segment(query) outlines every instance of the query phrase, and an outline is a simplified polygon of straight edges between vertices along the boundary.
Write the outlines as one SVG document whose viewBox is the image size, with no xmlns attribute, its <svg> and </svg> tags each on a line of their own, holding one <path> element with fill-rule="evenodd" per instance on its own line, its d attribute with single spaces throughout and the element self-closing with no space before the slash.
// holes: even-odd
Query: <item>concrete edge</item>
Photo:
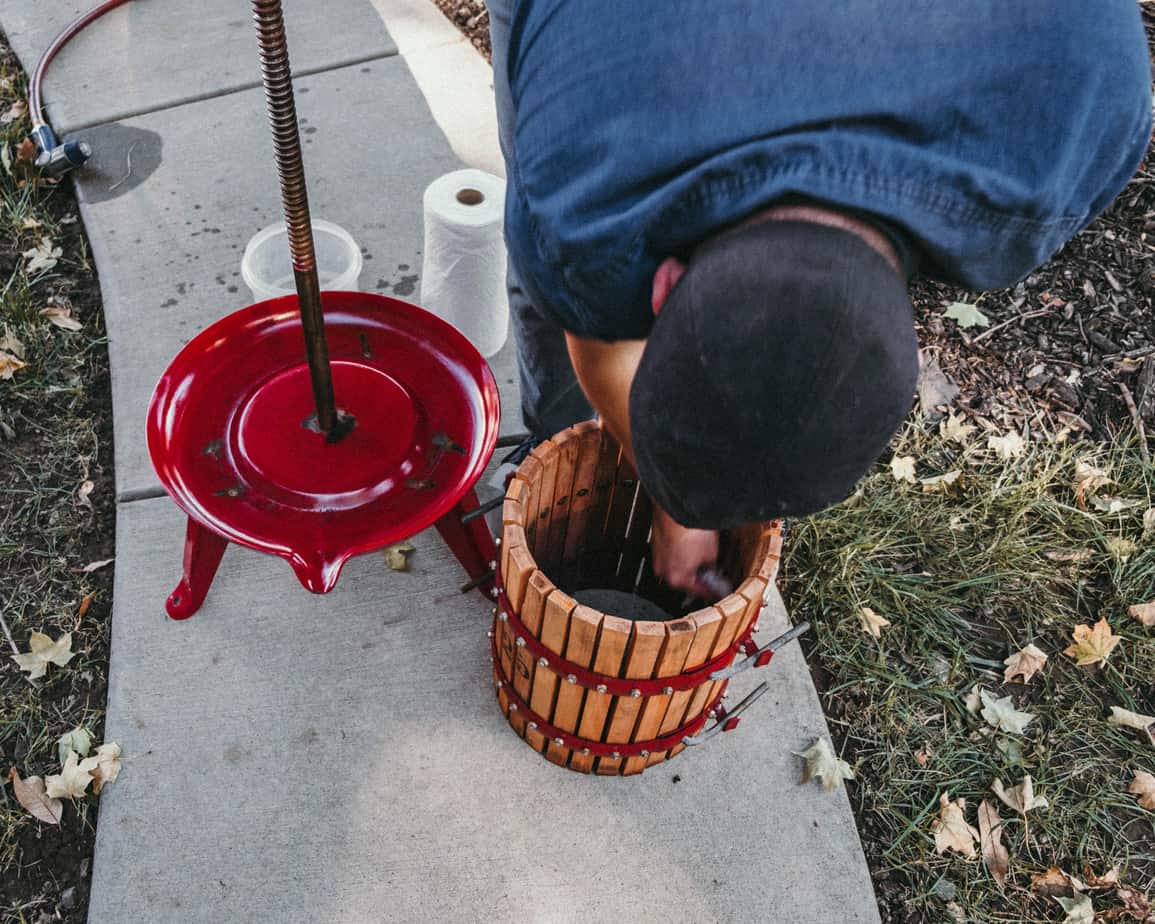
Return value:
<svg viewBox="0 0 1155 924">
<path fill-rule="evenodd" d="M 411 71 L 436 123 L 446 137 L 454 153 L 467 165 L 504 177 L 505 169 L 499 142 L 491 67 L 463 34 L 428 0 L 371 0 Z"/>
</svg>

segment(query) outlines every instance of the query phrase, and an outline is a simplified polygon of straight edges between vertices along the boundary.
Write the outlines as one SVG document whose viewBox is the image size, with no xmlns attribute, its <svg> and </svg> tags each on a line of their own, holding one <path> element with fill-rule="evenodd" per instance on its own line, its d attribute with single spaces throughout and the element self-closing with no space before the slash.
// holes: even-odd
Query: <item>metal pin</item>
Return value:
<svg viewBox="0 0 1155 924">
<path fill-rule="evenodd" d="M 496 688 L 500 690 L 503 686 L 503 685 L 502 681 L 496 681 L 495 684 L 496 684 Z"/>
<path fill-rule="evenodd" d="M 510 712 L 514 712 L 518 711 L 518 707 L 516 703 L 511 703 L 509 707 Z"/>
<path fill-rule="evenodd" d="M 584 749 L 583 747 L 582 752 L 581 752 L 583 756 L 589 756 L 591 752 L 589 748 L 585 747 Z"/>
<path fill-rule="evenodd" d="M 607 689 L 606 684 L 599 684 L 596 688 L 597 693 L 605 693 Z"/>
<path fill-rule="evenodd" d="M 499 547 L 502 543 L 502 539 L 501 537 L 497 537 L 494 540 L 494 544 Z"/>
<path fill-rule="evenodd" d="M 640 689 L 634 689 L 630 691 L 630 696 L 633 698 L 637 698 L 641 696 Z"/>
<path fill-rule="evenodd" d="M 497 563 L 495 559 L 488 562 L 488 568 L 495 571 L 497 567 Z"/>
<path fill-rule="evenodd" d="M 558 737 L 554 739 L 554 743 L 559 746 L 564 746 L 564 742 L 562 738 Z"/>
<path fill-rule="evenodd" d="M 496 599 L 499 595 L 499 590 L 495 587 L 490 590 L 490 596 Z"/>
<path fill-rule="evenodd" d="M 670 686 L 663 687 L 663 695 L 672 695 L 674 689 Z"/>
<path fill-rule="evenodd" d="M 526 643 L 524 638 L 518 637 L 516 640 L 516 647 L 521 648 L 525 647 Z"/>
<path fill-rule="evenodd" d="M 650 756 L 650 752 L 647 750 L 642 750 L 639 756 L 644 757 L 642 758 L 647 758 Z"/>
<path fill-rule="evenodd" d="M 567 682 L 571 684 L 575 684 L 578 680 L 574 674 L 569 674 L 566 678 Z"/>
<path fill-rule="evenodd" d="M 620 752 L 614 751 L 611 755 L 612 759 L 616 760 L 620 759 Z"/>
<path fill-rule="evenodd" d="M 536 730 L 537 728 L 537 723 L 532 721 L 528 723 L 527 728 L 529 730 Z"/>
<path fill-rule="evenodd" d="M 538 665 L 542 667 L 548 667 L 549 663 L 547 658 L 541 657 L 538 662 Z"/>
<path fill-rule="evenodd" d="M 487 639 L 492 639 L 494 635 L 493 631 L 491 630 L 487 630 L 486 635 Z"/>
<path fill-rule="evenodd" d="M 498 616 L 499 621 L 505 622 L 508 621 L 509 616 L 507 612 L 501 611 Z"/>
</svg>

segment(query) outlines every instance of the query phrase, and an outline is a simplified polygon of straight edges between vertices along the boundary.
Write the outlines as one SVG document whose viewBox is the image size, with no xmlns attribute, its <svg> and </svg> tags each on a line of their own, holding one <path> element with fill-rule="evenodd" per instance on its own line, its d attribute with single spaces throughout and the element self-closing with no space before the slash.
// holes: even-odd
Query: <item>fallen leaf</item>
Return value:
<svg viewBox="0 0 1155 924">
<path fill-rule="evenodd" d="M 0 350 L 0 379 L 8 380 L 12 378 L 15 372 L 25 368 L 26 364 L 16 356 L 7 352 Z"/>
<path fill-rule="evenodd" d="M 96 767 L 91 772 L 94 792 L 99 795 L 104 786 L 113 782 L 117 779 L 122 766 L 120 745 L 113 743 L 105 743 L 98 747 L 95 756 L 97 763 Z"/>
<path fill-rule="evenodd" d="M 64 330 L 75 331 L 81 330 L 83 326 L 80 322 L 71 316 L 71 309 L 59 306 L 50 306 L 40 310 L 39 314 L 44 317 L 53 325 Z"/>
<path fill-rule="evenodd" d="M 999 778 L 994 780 L 991 787 L 996 796 L 1011 809 L 1022 815 L 1036 808 L 1045 808 L 1049 805 L 1046 798 L 1034 794 L 1032 778 L 1028 773 L 1018 785 L 1008 790 Z"/>
<path fill-rule="evenodd" d="M 1085 666 L 1105 662 L 1113 650 L 1121 642 L 1121 637 L 1114 635 L 1106 619 L 1102 617 L 1093 628 L 1085 624 L 1075 627 L 1073 634 L 1074 643 L 1064 650 L 1064 654 L 1076 659 L 1078 666 Z"/>
<path fill-rule="evenodd" d="M 880 638 L 882 629 L 891 625 L 890 621 L 879 615 L 872 609 L 868 607 L 860 607 L 859 612 L 859 618 L 862 630 L 876 638 Z"/>
<path fill-rule="evenodd" d="M 1047 558 L 1053 561 L 1064 563 L 1080 563 L 1088 561 L 1093 557 L 1093 550 L 1089 549 L 1080 549 L 1076 550 L 1060 550 L 1048 551 L 1044 553 Z"/>
<path fill-rule="evenodd" d="M 1027 445 L 1018 432 L 1013 430 L 1004 435 L 988 437 L 987 448 L 995 451 L 998 458 L 1003 461 L 1009 461 L 1022 455 Z"/>
<path fill-rule="evenodd" d="M 979 840 L 979 833 L 965 821 L 965 799 L 960 799 L 954 802 L 949 801 L 948 793 L 944 792 L 940 797 L 940 814 L 931 825 L 931 831 L 934 836 L 936 853 L 941 854 L 948 850 L 953 850 L 970 859 L 976 858 L 975 842 Z"/>
<path fill-rule="evenodd" d="M 1144 514 L 1142 519 L 1143 527 L 1142 540 L 1145 541 L 1155 536 L 1155 507 L 1150 507 Z"/>
<path fill-rule="evenodd" d="M 924 747 L 914 753 L 914 758 L 920 767 L 925 768 L 928 764 L 930 759 L 931 753 L 929 748 Z"/>
<path fill-rule="evenodd" d="M 1001 889 L 1005 888 L 1009 867 L 1009 854 L 1002 840 L 1002 822 L 994 806 L 985 799 L 979 805 L 979 825 L 981 849 L 984 864 Z"/>
<path fill-rule="evenodd" d="M 88 731 L 81 727 L 78 727 L 66 733 L 59 738 L 57 744 L 59 761 L 62 765 L 66 762 L 68 753 L 73 750 L 81 757 L 87 756 L 91 749 L 92 739 Z"/>
<path fill-rule="evenodd" d="M 10 352 L 18 358 L 23 360 L 25 357 L 25 346 L 11 331 L 6 325 L 4 331 L 4 336 L 0 338 L 0 350 Z"/>
<path fill-rule="evenodd" d="M 1123 904 L 1123 910 L 1138 922 L 1149 922 L 1155 919 L 1151 903 L 1146 894 L 1142 893 L 1137 890 L 1128 888 L 1117 888 L 1116 895 Z"/>
<path fill-rule="evenodd" d="M 1112 537 L 1107 539 L 1105 544 L 1107 549 L 1114 558 L 1121 563 L 1125 563 L 1134 553 L 1138 551 L 1138 545 L 1131 540 L 1123 537 Z"/>
<path fill-rule="evenodd" d="M 45 675 L 48 663 L 54 663 L 62 667 L 68 664 L 74 655 L 71 650 L 71 633 L 66 633 L 54 642 L 50 637 L 40 632 L 32 632 L 30 638 L 30 651 L 26 653 L 19 653 L 11 656 L 21 670 L 29 672 L 29 679 L 37 679 Z"/>
<path fill-rule="evenodd" d="M 968 693 L 964 701 L 967 711 L 973 713 L 978 713 L 982 707 L 982 701 L 981 697 L 984 692 L 980 685 L 974 685 Z"/>
<path fill-rule="evenodd" d="M 396 571 L 409 571 L 408 557 L 415 549 L 413 545 L 407 542 L 403 542 L 398 544 L 387 547 L 384 551 L 386 562 L 390 569 Z"/>
<path fill-rule="evenodd" d="M 114 562 L 114 558 L 91 562 L 81 568 L 70 569 L 71 573 L 84 574 L 88 574 L 105 567 Z"/>
<path fill-rule="evenodd" d="M 1155 776 L 1145 771 L 1135 771 L 1133 780 L 1128 788 L 1128 793 L 1138 796 L 1138 804 L 1145 809 L 1155 811 Z"/>
<path fill-rule="evenodd" d="M 913 484 L 917 481 L 915 474 L 915 459 L 910 456 L 894 456 L 890 463 L 890 468 L 895 481 L 906 482 Z"/>
<path fill-rule="evenodd" d="M 1033 644 L 1030 644 L 1004 660 L 1006 667 L 1004 674 L 1004 682 L 1009 683 L 1016 676 L 1022 676 L 1022 683 L 1027 683 L 1047 662 L 1048 656 Z"/>
<path fill-rule="evenodd" d="M 1078 890 L 1085 888 L 1084 884 L 1075 877 L 1068 874 L 1057 867 L 1052 866 L 1044 873 L 1031 875 L 1031 891 L 1045 897 L 1056 897 L 1062 895 L 1072 895 Z"/>
<path fill-rule="evenodd" d="M 918 384 L 919 405 L 922 412 L 928 415 L 933 414 L 938 407 L 951 405 L 960 393 L 960 389 L 943 371 L 936 356 L 924 354 Z"/>
<path fill-rule="evenodd" d="M 940 475 L 918 480 L 924 494 L 951 494 L 958 487 L 961 474 L 961 470 L 955 470 Z"/>
<path fill-rule="evenodd" d="M 1151 742 L 1155 745 L 1155 717 L 1136 713 L 1116 706 L 1111 706 L 1111 715 L 1107 720 L 1108 724 L 1117 727 L 1128 727 L 1145 733 Z"/>
<path fill-rule="evenodd" d="M 976 305 L 969 303 L 956 301 L 949 305 L 944 312 L 942 316 L 955 320 L 959 327 L 963 328 L 982 327 L 988 327 L 990 323 L 989 318 L 978 309 Z"/>
<path fill-rule="evenodd" d="M 56 266 L 62 254 L 62 248 L 55 246 L 49 238 L 45 237 L 37 247 L 27 250 L 22 254 L 28 261 L 26 271 L 30 273 L 50 270 Z"/>
<path fill-rule="evenodd" d="M 27 110 L 27 105 L 26 101 L 22 99 L 18 99 L 11 104 L 7 110 L 0 114 L 0 124 L 9 124 L 18 120 L 26 114 Z"/>
<path fill-rule="evenodd" d="M 951 414 L 938 424 L 940 436 L 944 439 L 962 445 L 966 444 L 971 433 L 977 430 L 975 426 L 964 422 L 963 418 Z"/>
<path fill-rule="evenodd" d="M 1001 738 L 996 739 L 995 745 L 1009 765 L 1013 766 L 1025 766 L 1025 759 L 1021 744 L 1017 739 Z"/>
<path fill-rule="evenodd" d="M 842 780 L 850 780 L 854 778 L 854 772 L 845 761 L 837 757 L 826 740 L 818 737 L 809 748 L 802 752 L 792 752 L 806 761 L 802 782 L 806 783 L 813 779 L 821 779 L 824 791 L 830 792 L 842 784 Z"/>
<path fill-rule="evenodd" d="M 1155 627 L 1155 600 L 1144 604 L 1132 605 L 1128 607 L 1128 614 L 1143 625 L 1147 627 Z"/>
<path fill-rule="evenodd" d="M 1086 499 L 1101 487 L 1115 483 L 1104 470 L 1098 468 L 1085 461 L 1081 461 L 1076 464 L 1075 479 L 1073 485 L 1077 504 L 1082 509 L 1086 510 Z"/>
<path fill-rule="evenodd" d="M 1113 496 L 1097 496 L 1091 497 L 1091 504 L 1098 511 L 1109 515 L 1113 515 L 1144 506 L 1146 502 L 1142 499 Z"/>
<path fill-rule="evenodd" d="M 51 775 L 46 778 L 46 791 L 49 796 L 55 798 L 67 797 L 73 799 L 82 798 L 92 781 L 91 771 L 97 767 L 98 757 L 90 757 L 80 761 L 76 752 L 70 751 L 59 775 Z"/>
<path fill-rule="evenodd" d="M 995 697 L 984 690 L 980 692 L 983 705 L 982 716 L 992 727 L 1016 734 L 1023 734 L 1027 725 L 1036 717 L 1032 714 L 1016 710 L 1011 696 L 999 698 Z"/>
<path fill-rule="evenodd" d="M 1079 893 L 1072 898 L 1058 897 L 1054 898 L 1063 908 L 1066 912 L 1066 916 L 1061 924 L 1094 924 L 1094 910 L 1090 895 Z"/>
<path fill-rule="evenodd" d="M 1101 876 L 1096 875 L 1092 869 L 1088 864 L 1084 864 L 1083 870 L 1085 883 L 1087 888 L 1097 890 L 1104 890 L 1117 887 L 1119 876 L 1119 870 L 1117 866 L 1114 866 Z"/>
<path fill-rule="evenodd" d="M 92 503 L 89 497 L 95 486 L 91 480 L 85 480 L 78 489 L 77 494 L 77 500 L 82 505 L 92 509 Z"/>
<path fill-rule="evenodd" d="M 965 910 L 955 901 L 946 903 L 945 908 L 951 919 L 956 924 L 966 924 L 967 920 L 967 915 Z"/>
<path fill-rule="evenodd" d="M 63 814 L 63 806 L 59 799 L 51 798 L 46 794 L 44 781 L 37 775 L 22 780 L 15 767 L 11 767 L 9 776 L 17 802 L 36 818 L 47 824 L 59 824 Z"/>
</svg>

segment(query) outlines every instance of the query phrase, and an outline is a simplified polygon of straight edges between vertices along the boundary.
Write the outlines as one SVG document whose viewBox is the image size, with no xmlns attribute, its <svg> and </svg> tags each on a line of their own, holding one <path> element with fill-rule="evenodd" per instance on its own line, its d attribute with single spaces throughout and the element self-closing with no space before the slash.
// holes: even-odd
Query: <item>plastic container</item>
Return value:
<svg viewBox="0 0 1155 924">
<path fill-rule="evenodd" d="M 245 247 L 241 265 L 242 278 L 251 291 L 254 302 L 297 293 L 286 230 L 282 221 L 263 229 L 253 236 Z M 358 280 L 363 266 L 363 260 L 358 244 L 347 231 L 333 223 L 320 219 L 312 219 L 312 225 L 319 282 L 321 290 L 359 290 Z"/>
</svg>

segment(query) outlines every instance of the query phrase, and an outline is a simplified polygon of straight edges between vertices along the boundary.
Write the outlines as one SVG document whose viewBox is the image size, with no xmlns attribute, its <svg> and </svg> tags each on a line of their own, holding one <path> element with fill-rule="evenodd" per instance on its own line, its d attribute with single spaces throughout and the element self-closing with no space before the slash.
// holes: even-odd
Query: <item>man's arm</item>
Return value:
<svg viewBox="0 0 1155 924">
<path fill-rule="evenodd" d="M 619 443 L 632 461 L 633 457 L 629 419 L 629 392 L 645 346 L 644 339 L 610 342 L 578 337 L 567 332 L 566 341 L 575 373 L 590 402 L 602 419 L 603 424 Z M 655 504 L 653 516 L 652 554 L 655 573 L 672 586 L 708 597 L 709 590 L 699 584 L 697 576 L 700 567 L 715 567 L 718 555 L 718 534 L 714 531 L 687 529 L 676 522 Z"/>
</svg>

